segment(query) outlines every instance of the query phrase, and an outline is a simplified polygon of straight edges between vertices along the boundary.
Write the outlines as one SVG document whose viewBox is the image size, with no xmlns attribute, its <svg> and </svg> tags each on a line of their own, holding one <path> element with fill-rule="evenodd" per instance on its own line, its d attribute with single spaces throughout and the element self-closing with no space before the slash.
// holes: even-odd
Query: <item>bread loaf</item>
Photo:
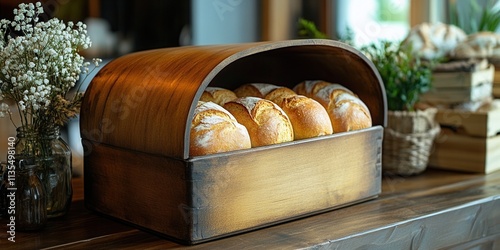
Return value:
<svg viewBox="0 0 500 250">
<path fill-rule="evenodd" d="M 190 136 L 190 156 L 197 156 L 243 149 L 247 149 L 251 147 L 251 143 L 249 134 L 247 130 L 243 125 L 239 124 L 233 115 L 220 106 L 214 103 L 200 101 L 195 109 L 193 118 L 191 123 Z"/>
<path fill-rule="evenodd" d="M 207 87 L 202 94 L 201 98 L 200 96 L 200 101 L 209 102 L 213 102 L 217 104 L 222 106 L 223 105 L 227 102 L 232 100 L 237 99 L 237 98 L 236 94 L 232 91 L 224 88 L 216 87 Z"/>
<path fill-rule="evenodd" d="M 328 114 L 323 106 L 316 101 L 305 96 L 298 96 L 293 90 L 286 87 L 278 86 L 272 84 L 260 83 L 244 84 L 234 91 L 240 97 L 252 96 L 267 99 L 277 104 L 288 116 L 292 125 L 294 133 L 294 139 L 304 139 L 324 135 L 333 134 L 332 126 Z"/>
<path fill-rule="evenodd" d="M 288 116 L 292 124 L 295 140 L 310 138 L 319 136 L 332 134 L 333 130 L 331 122 L 327 111 L 320 103 L 308 97 L 301 95 L 296 95 L 281 99 L 281 100 L 278 104 Z"/>
<path fill-rule="evenodd" d="M 372 121 L 369 109 L 357 96 L 350 93 L 346 91 L 333 91 L 331 96 L 331 100 L 327 109 L 330 116 L 332 122 L 332 126 L 335 133 L 342 132 L 357 130 L 372 127 Z"/>
<path fill-rule="evenodd" d="M 293 90 L 286 87 L 271 84 L 263 83 L 251 83 L 249 84 L 245 84 L 241 86 L 234 90 L 235 94 L 239 97 L 257 97 L 269 100 L 273 102 L 278 103 L 283 98 L 296 95 L 296 94 Z"/>
<path fill-rule="evenodd" d="M 334 133 L 343 132 L 367 128 L 372 126 L 372 121 L 369 109 L 358 97 L 357 95 L 343 85 L 330 83 L 323 81 L 304 81 L 295 86 L 294 89 L 297 93 L 306 95 L 319 102 L 327 111 L 330 118 Z"/>
<path fill-rule="evenodd" d="M 257 97 L 242 97 L 226 103 L 223 107 L 226 109 L 236 118 L 238 122 L 244 125 L 247 129 L 249 133 L 252 147 L 256 147 L 292 141 L 294 140 L 294 134 L 292 125 L 288 117 L 282 109 L 276 104 L 268 100 Z"/>
<path fill-rule="evenodd" d="M 485 31 L 483 32 L 479 32 L 469 35 L 466 40 L 463 41 L 456 46 L 453 51 L 450 52 L 450 57 L 454 59 L 463 59 L 480 58 L 478 59 L 487 58 L 500 58 L 500 34 Z"/>
<path fill-rule="evenodd" d="M 331 83 L 325 81 L 317 80 L 307 80 L 309 81 L 304 81 L 296 85 L 293 89 L 297 94 L 306 96 L 311 98 L 322 88 L 328 85 L 331 85 Z"/>
<path fill-rule="evenodd" d="M 422 23 L 413 27 L 410 31 L 407 36 L 402 42 L 402 47 L 409 47 L 412 51 L 412 52 L 425 59 L 434 59 L 446 56 L 459 44 L 466 39 L 467 35 L 463 30 L 456 26 L 438 22 L 436 23 Z"/>
</svg>

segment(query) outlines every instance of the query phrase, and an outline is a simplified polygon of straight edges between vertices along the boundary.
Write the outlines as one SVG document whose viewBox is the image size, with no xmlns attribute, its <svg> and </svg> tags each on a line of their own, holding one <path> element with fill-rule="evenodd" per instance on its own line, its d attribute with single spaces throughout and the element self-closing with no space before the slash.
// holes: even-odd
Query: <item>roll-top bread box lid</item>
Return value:
<svg viewBox="0 0 500 250">
<path fill-rule="evenodd" d="M 381 147 L 387 109 L 385 91 L 381 79 L 373 65 L 363 54 L 349 46 L 337 41 L 312 39 L 227 45 L 193 46 L 152 50 L 133 53 L 115 59 L 103 67 L 92 80 L 85 94 L 81 109 L 81 136 L 85 151 L 84 172 L 86 206 L 90 209 L 186 244 L 194 244 L 308 216 L 375 198 L 381 192 Z M 369 108 L 373 125 L 369 128 L 247 149 L 194 157 L 189 155 L 190 128 L 196 106 L 206 87 L 220 87 L 232 90 L 246 83 L 268 83 L 291 88 L 304 80 L 320 80 L 341 84 L 354 92 Z"/>
</svg>

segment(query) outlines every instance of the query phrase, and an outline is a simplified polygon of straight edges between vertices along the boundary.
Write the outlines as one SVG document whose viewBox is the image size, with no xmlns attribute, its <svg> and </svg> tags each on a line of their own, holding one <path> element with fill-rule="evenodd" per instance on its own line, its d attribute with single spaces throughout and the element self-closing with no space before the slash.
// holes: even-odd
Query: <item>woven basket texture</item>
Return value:
<svg viewBox="0 0 500 250">
<path fill-rule="evenodd" d="M 384 173 L 407 176 L 419 174 L 426 170 L 434 140 L 440 131 L 440 125 L 434 120 L 437 109 L 433 108 L 429 108 L 425 110 L 409 111 L 388 111 L 388 126 L 384 129 L 383 152 L 382 164 Z"/>
</svg>

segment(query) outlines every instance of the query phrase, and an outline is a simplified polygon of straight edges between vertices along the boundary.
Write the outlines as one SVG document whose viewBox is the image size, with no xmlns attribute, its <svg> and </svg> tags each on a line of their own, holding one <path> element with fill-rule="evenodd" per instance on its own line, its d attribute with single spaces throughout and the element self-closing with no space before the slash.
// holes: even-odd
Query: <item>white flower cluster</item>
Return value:
<svg viewBox="0 0 500 250">
<path fill-rule="evenodd" d="M 86 49 L 91 46 L 91 42 L 87 34 L 86 25 L 80 22 L 75 24 L 71 22 L 66 24 L 55 17 L 44 22 L 39 19 L 39 15 L 44 12 L 40 2 L 35 4 L 20 4 L 18 9 L 14 10 L 14 21 L 4 19 L 0 21 L 0 102 L 3 96 L 16 101 L 19 109 L 33 115 L 38 110 L 48 107 L 53 97 L 59 95 L 64 96 L 77 82 L 82 71 L 88 72 L 89 63 L 84 61 L 84 57 L 79 54 L 79 49 Z"/>
</svg>

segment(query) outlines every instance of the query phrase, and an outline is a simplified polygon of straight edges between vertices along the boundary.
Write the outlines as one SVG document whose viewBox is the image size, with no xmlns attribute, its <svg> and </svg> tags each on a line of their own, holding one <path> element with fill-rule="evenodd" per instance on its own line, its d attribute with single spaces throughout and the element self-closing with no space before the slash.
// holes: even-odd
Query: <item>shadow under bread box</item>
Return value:
<svg viewBox="0 0 500 250">
<path fill-rule="evenodd" d="M 294 40 L 290 41 L 170 48 L 133 53 L 113 60 L 100 70 L 85 93 L 81 111 L 81 134 L 85 150 L 84 173 L 86 206 L 90 209 L 187 244 L 194 244 L 280 223 L 376 198 L 381 191 L 381 162 L 383 127 L 386 123 L 386 106 L 385 91 L 378 73 L 369 60 L 358 51 L 342 43 L 330 40 Z M 189 152 L 190 125 L 197 102 L 207 85 L 233 89 L 245 83 L 264 82 L 292 88 L 302 80 L 319 79 L 342 84 L 356 93 L 369 106 L 374 126 L 366 129 L 278 144 L 204 156 L 190 157 Z"/>
</svg>

